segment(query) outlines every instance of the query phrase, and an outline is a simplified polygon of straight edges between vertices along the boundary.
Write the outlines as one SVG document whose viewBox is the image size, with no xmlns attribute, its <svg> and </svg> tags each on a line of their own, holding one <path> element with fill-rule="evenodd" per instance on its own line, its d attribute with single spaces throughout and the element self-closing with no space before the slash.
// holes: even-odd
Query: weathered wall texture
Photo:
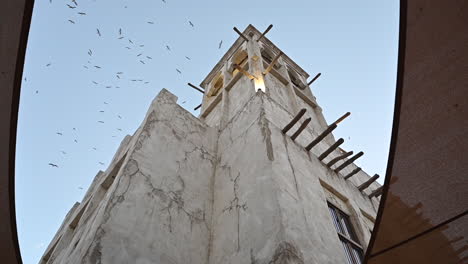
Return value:
<svg viewBox="0 0 468 264">
<path fill-rule="evenodd" d="M 243 75 L 239 78 L 226 76 L 226 80 L 235 80 L 229 88 L 220 90 L 217 105 L 213 107 L 205 105 L 199 119 L 176 104 L 177 97 L 163 89 L 153 102 L 142 124 L 135 134 L 124 139 L 106 172 L 99 172 L 81 203 L 74 206 L 43 256 L 41 263 L 113 263 L 210 264 L 233 263 L 269 264 L 292 263 L 345 263 L 345 256 L 326 203 L 332 203 L 350 216 L 360 242 L 365 249 L 369 239 L 379 199 L 368 199 L 368 193 L 380 186 L 375 183 L 362 193 L 356 187 L 370 178 L 363 170 L 347 181 L 342 178 L 356 167 L 353 163 L 338 174 L 324 164 L 343 152 L 335 150 L 322 162 L 316 158 L 335 142 L 332 135 L 309 151 L 303 148 L 328 126 L 322 114 L 308 88 L 303 93 L 310 97 L 309 103 L 298 97 L 290 83 L 286 84 L 272 75 L 266 77 L 265 90 L 255 91 L 254 81 Z M 299 109 L 307 107 L 307 113 L 286 135 L 280 131 L 294 116 Z M 227 75 L 228 57 L 237 50 L 234 46 L 209 75 L 216 76 L 216 69 Z M 312 121 L 296 140 L 290 138 L 304 119 L 312 117 Z M 286 67 L 293 67 L 297 73 L 302 71 L 285 57 L 280 70 L 287 80 Z M 204 98 L 204 104 L 213 104 L 215 98 Z M 260 48 L 256 47 L 248 53 L 255 54 Z M 203 83 L 212 83 L 208 77 Z M 252 27 L 247 29 L 258 34 Z M 235 45 L 242 46 L 237 40 Z"/>
</svg>

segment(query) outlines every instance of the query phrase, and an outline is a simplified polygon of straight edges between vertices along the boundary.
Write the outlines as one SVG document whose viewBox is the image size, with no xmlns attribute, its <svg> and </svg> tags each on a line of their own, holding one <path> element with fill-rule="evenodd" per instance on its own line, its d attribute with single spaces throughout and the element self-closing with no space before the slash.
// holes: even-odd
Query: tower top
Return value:
<svg viewBox="0 0 468 264">
<path fill-rule="evenodd" d="M 233 44 L 218 62 L 210 72 L 200 84 L 201 87 L 206 88 L 206 85 L 209 84 L 221 69 L 226 62 L 232 58 L 235 54 L 243 45 L 246 42 L 240 35 Z M 274 53 L 275 54 L 282 53 L 282 58 L 285 64 L 287 64 L 288 68 L 293 69 L 306 80 L 309 76 L 309 74 L 284 53 L 274 44 L 265 36 L 263 36 L 259 43 L 262 47 Z M 252 39 L 253 35 L 258 37 L 263 34 L 256 28 L 251 24 L 249 24 L 242 33 L 245 37 Z"/>
</svg>

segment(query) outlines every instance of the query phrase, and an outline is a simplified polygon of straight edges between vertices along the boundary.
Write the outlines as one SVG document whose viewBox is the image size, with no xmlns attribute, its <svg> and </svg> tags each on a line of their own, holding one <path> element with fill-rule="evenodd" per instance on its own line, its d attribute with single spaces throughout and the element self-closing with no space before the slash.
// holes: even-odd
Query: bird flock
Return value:
<svg viewBox="0 0 468 264">
<path fill-rule="evenodd" d="M 153 55 L 146 52 L 144 43 L 139 43 L 138 39 L 131 39 L 123 28 L 117 26 L 114 30 L 110 30 L 99 27 L 95 27 L 95 37 L 102 39 L 107 38 L 118 43 L 122 48 L 135 57 L 135 62 L 140 64 L 147 65 L 153 60 Z M 98 88 L 111 89 L 120 89 L 120 85 L 126 85 L 122 82 L 125 80 L 134 83 L 140 83 L 145 85 L 150 83 L 149 81 L 138 77 L 137 78 L 128 76 L 123 70 L 114 72 L 114 79 L 111 84 L 92 78 L 89 83 Z M 84 10 L 77 0 L 69 0 L 69 3 L 57 3 L 66 5 L 65 9 L 69 9 L 70 15 L 68 18 L 68 22 L 73 31 L 77 26 L 94 10 Z M 86 47 L 83 52 L 87 58 L 82 66 L 87 71 L 94 71 L 96 77 L 103 77 L 98 73 L 106 68 L 106 64 L 99 60 L 99 51 L 92 47 Z M 72 131 L 60 130 L 55 133 L 57 137 L 61 137 L 68 138 L 78 145 L 79 134 L 77 128 L 73 126 Z M 95 122 L 99 125 L 105 125 L 107 119 L 99 118 L 99 114 L 104 114 L 107 110 L 101 108 L 98 113 L 98 117 Z M 191 20 L 187 20 L 186 25 L 193 30 L 196 30 L 196 24 Z M 52 168 L 61 168 L 60 162 L 49 162 L 48 165 Z M 144 19 L 143 23 L 150 25 L 155 25 L 156 19 Z M 163 47 L 168 53 L 175 52 L 168 43 L 165 43 Z M 53 61 L 49 61 L 42 65 L 48 68 L 54 68 Z M 118 113 L 112 114 L 119 120 L 123 119 L 122 115 Z M 193 59 L 186 54 L 182 56 L 187 62 Z M 181 68 L 174 68 L 178 75 L 183 75 Z M 68 155 L 67 149 L 58 151 L 63 155 Z M 90 150 L 95 151 L 99 149 L 95 146 L 89 146 Z M 218 45 L 218 49 L 222 49 L 223 41 L 221 40 Z M 99 165 L 104 166 L 105 162 L 97 161 Z M 114 129 L 119 132 L 124 131 L 119 127 Z M 167 0 L 161 0 L 163 4 L 167 4 Z M 104 100 L 103 105 L 110 104 Z M 39 90 L 35 90 L 35 94 L 39 94 Z M 49 0 L 51 5 L 53 0 Z M 27 78 L 22 79 L 26 82 Z M 187 103 L 184 100 L 182 104 Z M 115 134 L 111 137 L 117 137 Z M 122 83 L 117 85 L 114 83 Z"/>
</svg>

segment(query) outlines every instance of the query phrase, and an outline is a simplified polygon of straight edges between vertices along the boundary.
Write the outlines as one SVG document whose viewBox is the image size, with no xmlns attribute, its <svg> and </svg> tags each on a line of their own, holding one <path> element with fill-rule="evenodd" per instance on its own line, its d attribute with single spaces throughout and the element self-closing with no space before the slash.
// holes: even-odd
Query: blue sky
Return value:
<svg viewBox="0 0 468 264">
<path fill-rule="evenodd" d="M 77 0 L 78 6 L 72 10 L 65 4 L 74 5 L 71 1 L 36 0 L 27 50 L 21 94 L 17 141 L 16 168 L 16 208 L 20 247 L 24 263 L 37 263 L 68 211 L 76 201 L 80 201 L 98 170 L 105 170 L 123 137 L 134 132 L 143 119 L 151 101 L 163 87 L 180 97 L 178 103 L 196 115 L 193 108 L 201 102 L 201 94 L 187 86 L 187 82 L 200 83 L 237 37 L 232 27 L 242 30 L 250 23 L 262 31 L 271 23 L 275 26 L 266 36 L 312 76 L 321 71 L 322 75 L 312 86 L 312 90 L 322 108 L 327 121 L 332 122 L 348 110 L 352 113 L 334 132 L 336 138 L 343 137 L 346 142 L 342 145 L 345 150 L 364 151 L 365 155 L 355 162 L 370 174 L 385 175 L 392 124 L 396 74 L 398 34 L 398 1 L 355 0 L 309 1 L 266 1 L 164 0 L 98 0 Z M 48 162 L 58 164 L 58 168 L 49 167 Z M 224 45 L 218 49 L 221 39 Z"/>
</svg>

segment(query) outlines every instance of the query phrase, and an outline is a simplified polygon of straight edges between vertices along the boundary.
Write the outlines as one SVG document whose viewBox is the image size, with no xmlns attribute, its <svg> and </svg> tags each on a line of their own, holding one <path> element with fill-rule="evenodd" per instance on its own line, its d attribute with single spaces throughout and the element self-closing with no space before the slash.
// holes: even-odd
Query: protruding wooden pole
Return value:
<svg viewBox="0 0 468 264">
<path fill-rule="evenodd" d="M 281 56 L 282 54 L 283 56 L 283 52 L 280 52 L 273 60 L 265 70 L 263 73 L 265 75 L 269 73 L 278 60 Z"/>
<path fill-rule="evenodd" d="M 203 105 L 201 104 L 199 105 L 195 108 L 194 109 L 195 112 L 197 110 Z"/>
<path fill-rule="evenodd" d="M 328 162 L 326 165 L 327 166 L 331 168 L 331 166 L 335 164 L 335 163 L 352 155 L 353 153 L 353 151 L 351 151 L 344 153 L 344 154 L 337 157 Z"/>
<path fill-rule="evenodd" d="M 271 23 L 267 28 L 258 39 L 257 42 L 261 40 L 271 29 L 273 26 Z"/>
<path fill-rule="evenodd" d="M 291 129 L 300 118 L 305 114 L 306 110 L 305 108 L 302 108 L 294 118 L 282 129 L 282 133 L 284 134 Z"/>
<path fill-rule="evenodd" d="M 321 161 L 326 157 L 340 145 L 345 141 L 343 140 L 345 139 L 341 138 L 337 141 L 324 152 L 317 158 Z"/>
<path fill-rule="evenodd" d="M 335 173 L 336 171 L 337 173 L 347 166 L 352 163 L 364 154 L 362 151 L 361 151 L 338 167 L 338 168 L 335 169 Z"/>
<path fill-rule="evenodd" d="M 311 118 L 307 118 L 301 125 L 298 129 L 291 137 L 292 140 L 294 141 L 307 126 L 311 120 Z"/>
<path fill-rule="evenodd" d="M 237 64 L 233 64 L 233 65 L 238 71 L 242 73 L 250 79 L 253 80 L 251 79 L 255 79 L 257 78 L 246 71 L 240 66 Z"/>
<path fill-rule="evenodd" d="M 359 186 L 358 185 L 358 190 L 362 192 L 363 190 L 367 188 L 375 181 L 380 177 L 378 176 L 380 175 L 376 174 L 375 175 L 370 178 L 370 179 L 363 183 Z"/>
<path fill-rule="evenodd" d="M 189 86 L 200 92 L 204 94 L 204 91 L 201 89 L 190 83 L 188 83 Z"/>
<path fill-rule="evenodd" d="M 232 29 L 238 34 L 246 41 L 248 42 L 249 40 L 246 36 L 235 27 Z"/>
<path fill-rule="evenodd" d="M 348 112 L 346 113 L 341 117 L 338 119 L 333 123 L 331 124 L 338 124 L 343 121 L 343 120 L 349 116 L 350 116 L 350 114 L 352 113 Z"/>
<path fill-rule="evenodd" d="M 317 79 L 321 76 L 321 73 L 319 73 L 308 83 L 306 84 L 309 85 L 310 85 Z"/>
<path fill-rule="evenodd" d="M 371 192 L 371 194 L 367 197 L 371 198 L 376 197 L 382 194 L 383 188 L 383 186 L 382 186 L 378 188 Z"/>
<path fill-rule="evenodd" d="M 360 169 L 359 167 L 355 169 L 343 178 L 345 179 L 346 180 L 353 176 L 360 171 L 361 171 L 361 167 Z"/>
<path fill-rule="evenodd" d="M 309 151 L 322 140 L 338 126 L 336 124 L 332 124 L 307 146 L 306 145 L 306 150 Z"/>
</svg>

